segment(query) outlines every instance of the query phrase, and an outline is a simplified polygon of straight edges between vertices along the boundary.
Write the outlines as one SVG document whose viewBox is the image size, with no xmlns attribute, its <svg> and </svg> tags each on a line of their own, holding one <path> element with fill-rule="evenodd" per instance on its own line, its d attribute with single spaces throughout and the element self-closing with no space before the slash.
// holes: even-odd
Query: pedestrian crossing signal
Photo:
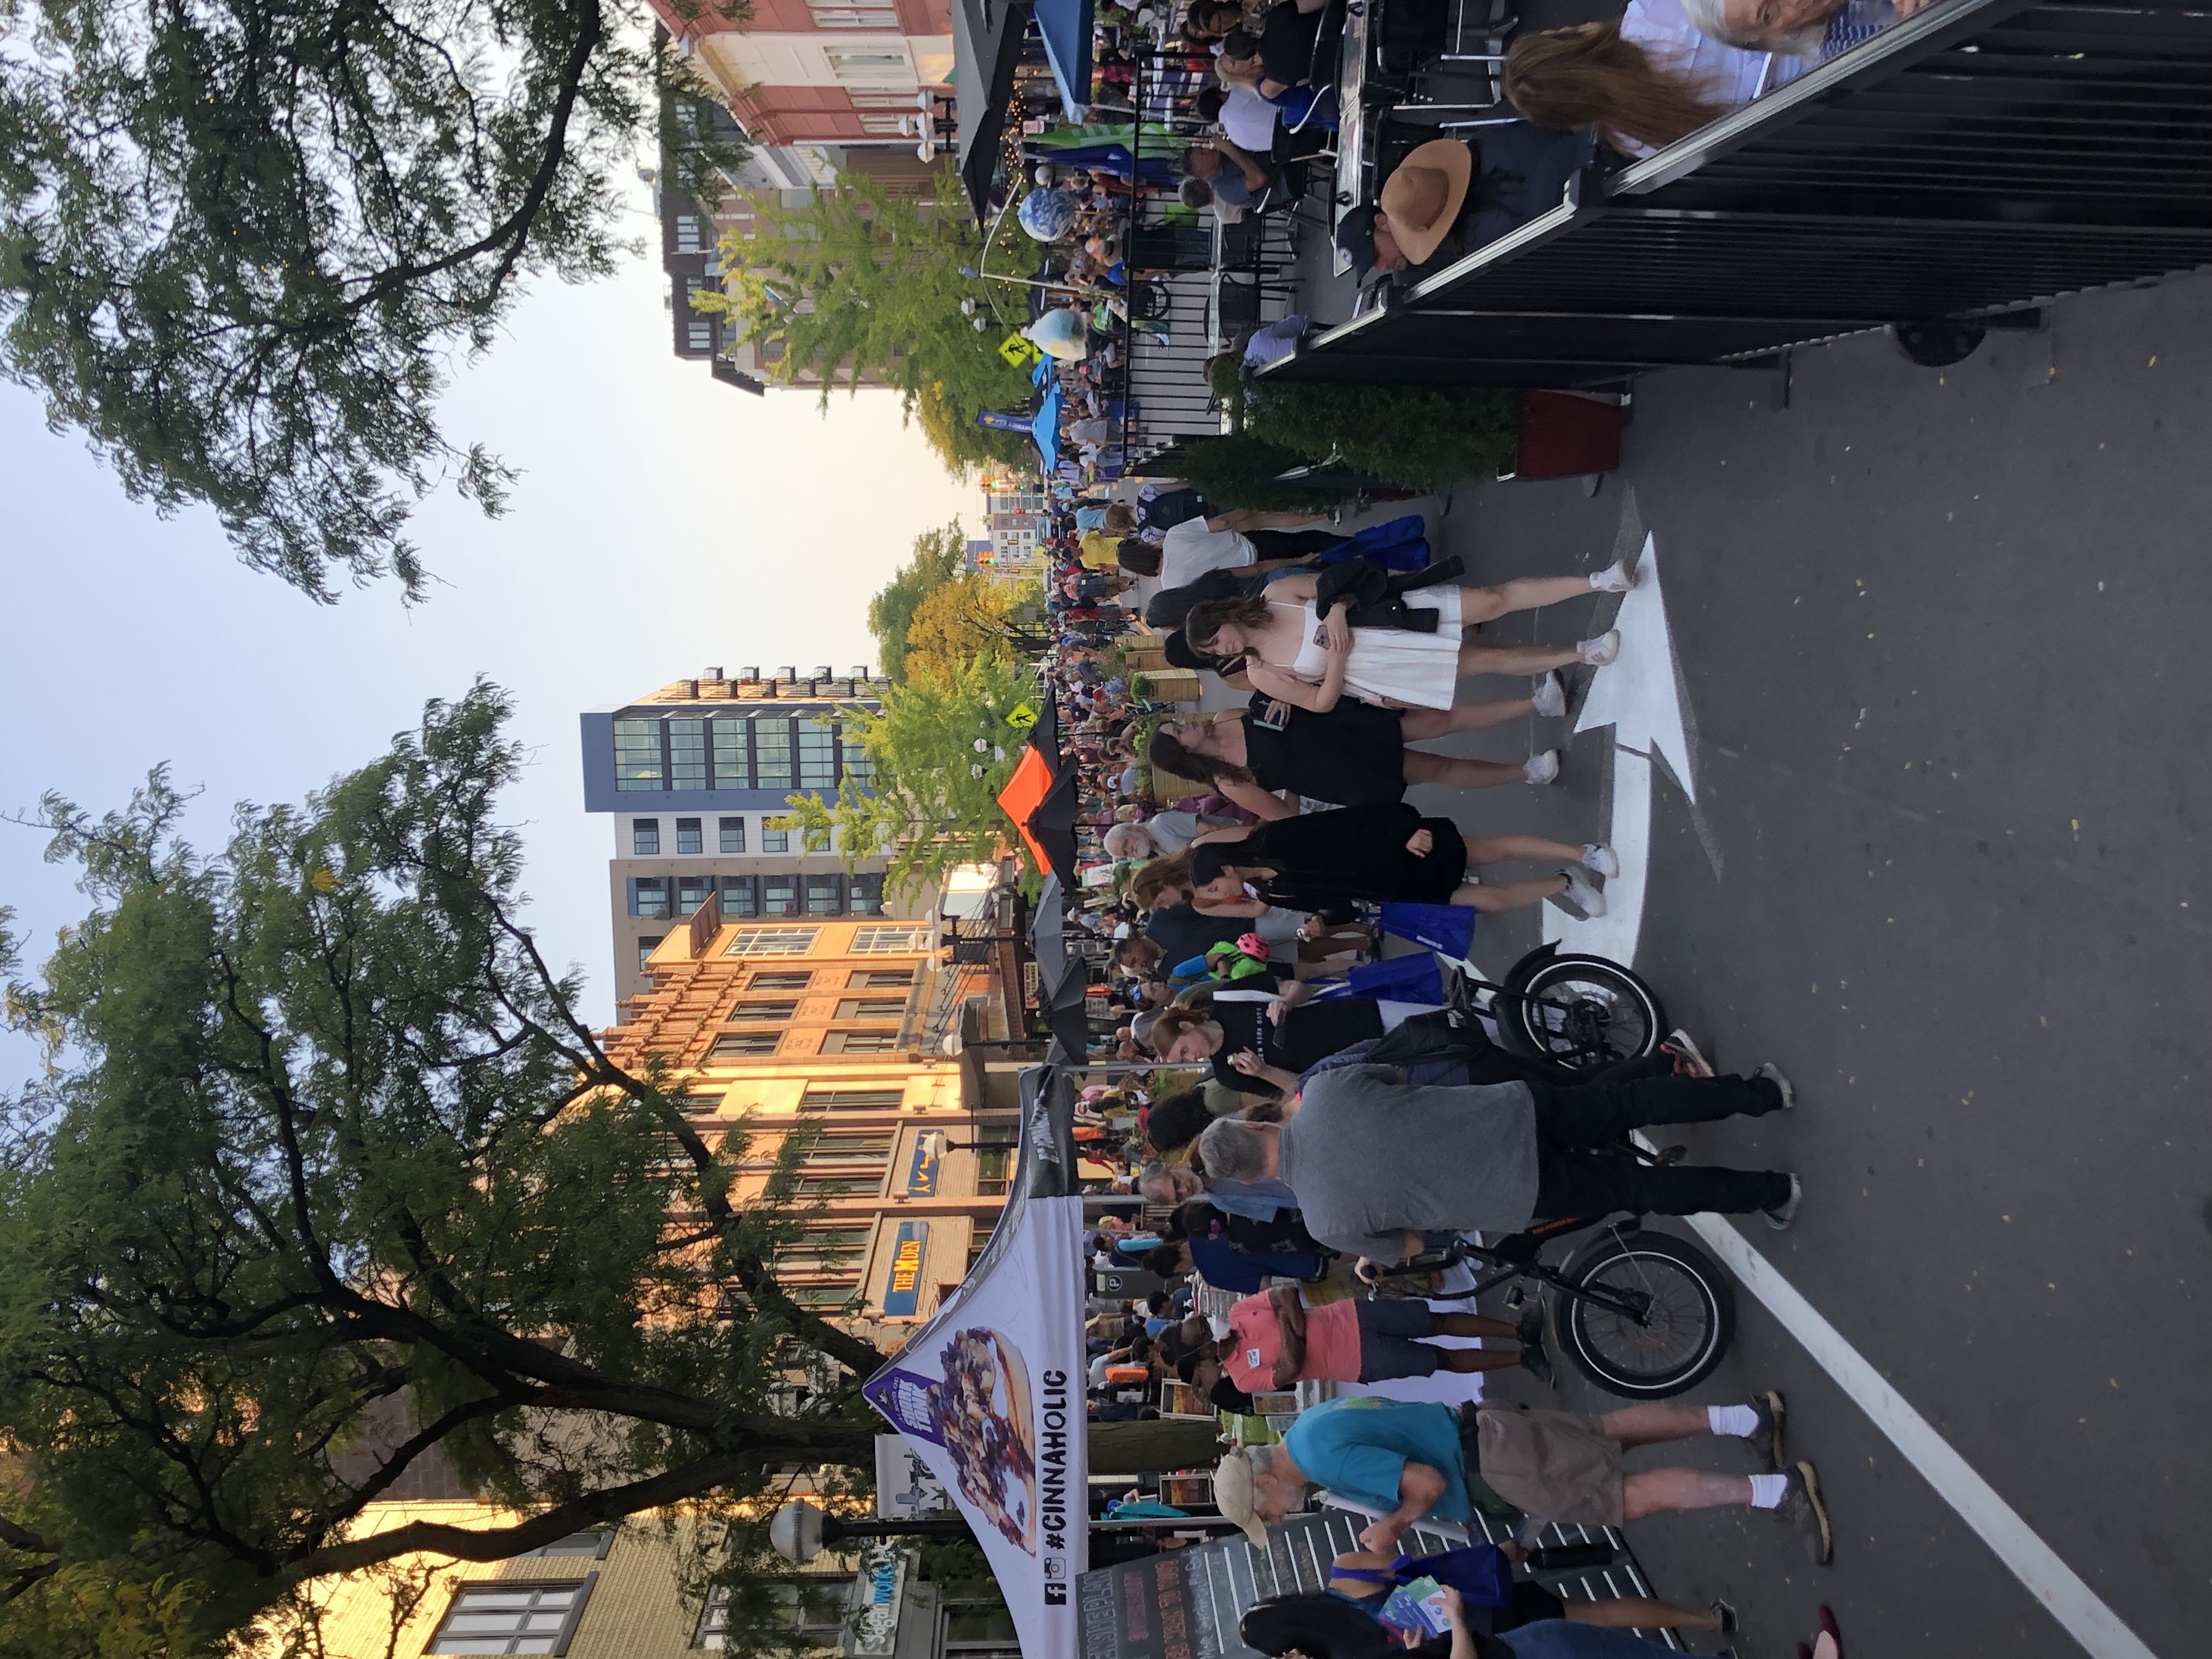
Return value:
<svg viewBox="0 0 2212 1659">
<path fill-rule="evenodd" d="M 1026 367 L 1042 360 L 1044 355 L 1041 349 L 1018 332 L 1008 334 L 999 348 L 999 355 L 1011 365 L 1017 368 Z"/>
<path fill-rule="evenodd" d="M 1006 717 L 1006 725 L 1018 730 L 1025 730 L 1034 726 L 1038 719 L 1037 712 L 1030 703 L 1024 702 L 1016 706 Z"/>
</svg>

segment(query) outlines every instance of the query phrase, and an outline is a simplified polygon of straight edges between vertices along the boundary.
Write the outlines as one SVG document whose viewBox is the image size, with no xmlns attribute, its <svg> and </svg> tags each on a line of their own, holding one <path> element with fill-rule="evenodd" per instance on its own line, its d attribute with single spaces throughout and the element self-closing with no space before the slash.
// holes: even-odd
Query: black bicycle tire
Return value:
<svg viewBox="0 0 2212 1659">
<path fill-rule="evenodd" d="M 1672 1397 L 1696 1386 L 1717 1368 L 1730 1348 L 1736 1327 L 1732 1286 L 1717 1262 L 1699 1247 L 1672 1235 L 1639 1229 L 1619 1235 L 1608 1234 L 1591 1242 L 1561 1269 L 1561 1277 L 1579 1288 L 1605 1266 L 1633 1255 L 1668 1261 L 1705 1291 L 1711 1327 L 1704 1348 L 1689 1364 L 1655 1375 L 1632 1377 L 1607 1366 L 1593 1351 L 1586 1323 L 1598 1311 L 1586 1303 L 1554 1293 L 1554 1314 L 1563 1353 L 1577 1370 L 1598 1387 L 1623 1398 L 1649 1400 Z"/>
<path fill-rule="evenodd" d="M 1611 978 L 1644 1008 L 1648 1024 L 1644 1042 L 1636 1054 L 1619 1057 L 1622 1060 L 1646 1058 L 1656 1053 L 1669 1027 L 1662 1003 L 1650 985 L 1632 970 L 1610 959 L 1592 955 L 1563 954 L 1553 957 L 1528 976 L 1510 1009 L 1511 1019 L 1500 1021 L 1501 1036 L 1510 1031 L 1509 1048 L 1527 1056 L 1547 1060 L 1570 1071 L 1578 1069 L 1568 1060 L 1548 1048 L 1530 1018 L 1531 1007 L 1548 982 L 1573 978 Z"/>
</svg>

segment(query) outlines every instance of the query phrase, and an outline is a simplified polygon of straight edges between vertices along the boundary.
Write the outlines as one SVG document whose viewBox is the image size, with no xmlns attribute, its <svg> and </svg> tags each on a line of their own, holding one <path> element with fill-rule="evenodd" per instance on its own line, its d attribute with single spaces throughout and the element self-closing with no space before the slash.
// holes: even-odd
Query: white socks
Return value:
<svg viewBox="0 0 2212 1659">
<path fill-rule="evenodd" d="M 1759 1510 L 1773 1510 L 1780 1508 L 1786 1494 L 1789 1478 L 1785 1474 L 1753 1474 L 1747 1477 L 1752 1489 L 1750 1507 Z"/>
<path fill-rule="evenodd" d="M 1758 1431 L 1759 1419 L 1756 1409 L 1748 1404 L 1730 1406 L 1713 1406 L 1706 1407 L 1710 1432 L 1716 1437 L 1747 1437 Z"/>
</svg>

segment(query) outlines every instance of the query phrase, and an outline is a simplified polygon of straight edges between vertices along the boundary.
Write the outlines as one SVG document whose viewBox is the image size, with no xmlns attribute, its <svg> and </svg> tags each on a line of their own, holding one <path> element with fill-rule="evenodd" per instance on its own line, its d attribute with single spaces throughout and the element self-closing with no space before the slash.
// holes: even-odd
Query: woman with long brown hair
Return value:
<svg viewBox="0 0 2212 1659">
<path fill-rule="evenodd" d="M 1565 694 L 1556 676 L 1547 674 L 1530 698 L 1461 705 L 1447 710 L 1391 710 L 1346 698 L 1322 714 L 1255 695 L 1249 708 L 1220 711 L 1208 717 L 1164 720 L 1154 728 L 1147 753 L 1152 767 L 1177 776 L 1206 779 L 1225 798 L 1266 819 L 1292 816 L 1302 796 L 1342 806 L 1395 801 L 1414 783 L 1436 782 L 1462 789 L 1551 781 L 1559 773 L 1558 751 L 1547 750 L 1520 764 L 1441 756 L 1408 745 L 1460 731 L 1484 730 L 1528 716 L 1564 714 Z"/>
<path fill-rule="evenodd" d="M 1802 72 L 1803 63 L 1736 48 L 1698 33 L 1680 0 L 1632 0 L 1622 19 L 1522 36 L 1508 50 L 1504 80 L 1506 98 L 1523 118 L 1538 126 L 1565 131 L 1593 125 L 1613 149 L 1635 157 L 1650 155 Z"/>
<path fill-rule="evenodd" d="M 1271 582 L 1262 597 L 1210 600 L 1192 607 L 1183 629 L 1189 647 L 1216 658 L 1243 657 L 1252 687 L 1298 708 L 1325 714 L 1346 694 L 1389 708 L 1452 708 L 1461 677 L 1480 673 L 1540 675 L 1577 662 L 1600 666 L 1613 660 L 1620 645 L 1617 630 L 1565 647 L 1489 646 L 1464 636 L 1472 627 L 1498 617 L 1597 592 L 1626 592 L 1635 580 L 1624 562 L 1589 575 L 1515 579 L 1493 586 L 1465 588 L 1448 584 L 1415 589 L 1403 595 L 1409 607 L 1438 613 L 1434 632 L 1346 625 L 1341 605 L 1322 617 L 1314 603 L 1316 578 L 1300 574 Z"/>
</svg>

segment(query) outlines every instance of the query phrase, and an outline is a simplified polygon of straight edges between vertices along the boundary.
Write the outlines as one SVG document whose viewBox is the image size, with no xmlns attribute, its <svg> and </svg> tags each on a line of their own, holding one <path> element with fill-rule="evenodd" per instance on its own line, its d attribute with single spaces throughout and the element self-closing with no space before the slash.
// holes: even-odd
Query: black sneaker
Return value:
<svg viewBox="0 0 2212 1659">
<path fill-rule="evenodd" d="M 1540 1304 L 1522 1316 L 1516 1326 L 1516 1335 L 1521 1345 L 1521 1365 L 1535 1379 L 1548 1388 L 1555 1387 L 1555 1374 L 1547 1352 L 1545 1339 L 1545 1316 Z"/>
<path fill-rule="evenodd" d="M 1783 1501 L 1775 1512 L 1779 1520 L 1800 1532 L 1808 1554 L 1816 1565 L 1827 1565 L 1832 1559 L 1833 1539 L 1830 1519 L 1821 1497 L 1817 1473 L 1811 1462 L 1801 1461 L 1788 1473 L 1788 1485 Z"/>
<path fill-rule="evenodd" d="M 1792 1174 L 1788 1176 L 1790 1184 L 1788 1194 L 1783 1203 L 1761 1212 L 1769 1227 L 1776 1231 L 1785 1231 L 1790 1228 L 1801 1205 L 1803 1194 L 1802 1182 L 1797 1176 Z"/>
<path fill-rule="evenodd" d="M 1708 1603 L 1708 1610 L 1717 1620 L 1715 1629 L 1718 1634 L 1733 1635 L 1738 1632 L 1740 1626 L 1739 1616 L 1733 1606 L 1723 1599 L 1717 1598 Z"/>
<path fill-rule="evenodd" d="M 1754 1397 L 1752 1404 L 1759 1419 L 1759 1428 L 1752 1437 L 1753 1443 L 1763 1450 L 1769 1469 L 1774 1472 L 1783 1472 L 1789 1467 L 1785 1460 L 1784 1431 L 1786 1419 L 1786 1402 L 1778 1390 L 1767 1390 Z"/>
</svg>

